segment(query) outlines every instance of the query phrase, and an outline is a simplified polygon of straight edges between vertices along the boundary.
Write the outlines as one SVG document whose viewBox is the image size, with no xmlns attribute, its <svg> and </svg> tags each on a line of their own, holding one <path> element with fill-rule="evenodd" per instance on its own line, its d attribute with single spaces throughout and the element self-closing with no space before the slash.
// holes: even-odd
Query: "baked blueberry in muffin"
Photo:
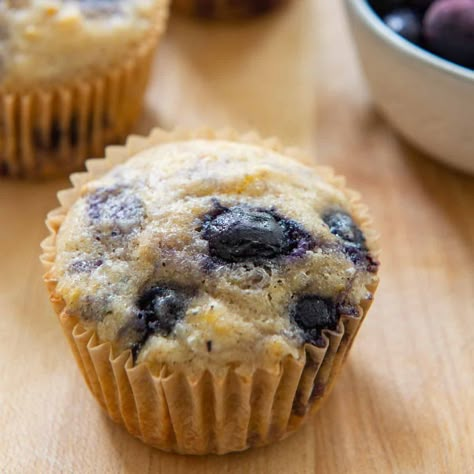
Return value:
<svg viewBox="0 0 474 474">
<path fill-rule="evenodd" d="M 190 140 L 150 147 L 82 188 L 81 195 L 69 210 L 59 230 L 56 245 L 57 253 L 52 272 L 57 280 L 56 293 L 64 300 L 66 313 L 79 318 L 84 326 L 95 330 L 101 341 L 109 341 L 116 352 L 131 350 L 135 363 L 164 364 L 189 367 L 199 370 L 238 364 L 249 366 L 279 363 L 286 355 L 299 359 L 306 344 L 318 347 L 328 346 L 327 331 L 338 332 L 342 316 L 359 317 L 362 303 L 371 299 L 378 264 L 350 196 L 339 186 L 329 181 L 319 172 L 271 150 L 251 145 L 220 140 Z"/>
<path fill-rule="evenodd" d="M 282 256 L 305 251 L 314 245 L 313 238 L 295 222 L 283 218 L 270 209 L 256 209 L 243 205 L 239 205 L 228 208 L 218 205 L 204 221 L 202 236 L 209 242 L 209 252 L 210 256 L 229 263 L 250 261 L 255 264 L 263 264 L 269 260 Z"/>
</svg>

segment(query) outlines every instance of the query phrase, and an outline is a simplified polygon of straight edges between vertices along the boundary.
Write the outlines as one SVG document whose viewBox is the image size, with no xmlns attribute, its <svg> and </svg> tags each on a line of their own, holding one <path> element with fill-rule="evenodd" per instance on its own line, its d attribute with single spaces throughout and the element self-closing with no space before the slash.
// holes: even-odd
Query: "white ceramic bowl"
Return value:
<svg viewBox="0 0 474 474">
<path fill-rule="evenodd" d="M 464 171 L 474 173 L 474 71 L 445 60 L 409 42 L 390 30 L 365 0 L 345 0 L 352 33 L 357 47 L 360 59 L 377 107 L 388 120 L 407 140 L 433 157 Z"/>
</svg>

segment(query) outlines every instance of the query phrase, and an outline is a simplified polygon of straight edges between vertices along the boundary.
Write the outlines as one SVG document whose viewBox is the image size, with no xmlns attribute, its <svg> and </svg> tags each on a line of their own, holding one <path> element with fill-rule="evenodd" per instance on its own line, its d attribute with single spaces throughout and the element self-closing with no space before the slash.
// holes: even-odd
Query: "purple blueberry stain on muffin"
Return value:
<svg viewBox="0 0 474 474">
<path fill-rule="evenodd" d="M 255 208 L 242 204 L 228 208 L 217 204 L 211 212 L 204 217 L 201 230 L 202 236 L 208 243 L 209 255 L 215 260 L 227 263 L 244 263 L 248 262 L 261 265 L 268 261 L 279 257 L 291 255 L 297 257 L 302 256 L 316 244 L 310 234 L 299 224 L 292 220 L 286 219 L 271 209 Z"/>
<path fill-rule="evenodd" d="M 123 11 L 122 7 L 121 0 L 79 0 L 79 3 L 81 11 L 86 17 L 91 19 L 104 17 L 121 14 Z"/>
<path fill-rule="evenodd" d="M 145 216 L 145 208 L 142 200 L 126 186 L 101 187 L 87 197 L 87 212 L 91 223 L 95 230 L 106 236 L 114 237 L 118 237 L 126 235 L 138 230 Z"/>
<path fill-rule="evenodd" d="M 90 273 L 101 266 L 103 263 L 102 259 L 79 259 L 74 261 L 69 265 L 68 270 L 71 273 Z"/>
<path fill-rule="evenodd" d="M 80 310 L 81 318 L 87 321 L 94 321 L 96 322 L 103 321 L 105 317 L 112 312 L 112 304 L 113 295 L 107 294 L 99 294 L 95 295 L 86 295 L 80 299 Z M 73 313 L 75 312 L 73 309 Z"/>
</svg>

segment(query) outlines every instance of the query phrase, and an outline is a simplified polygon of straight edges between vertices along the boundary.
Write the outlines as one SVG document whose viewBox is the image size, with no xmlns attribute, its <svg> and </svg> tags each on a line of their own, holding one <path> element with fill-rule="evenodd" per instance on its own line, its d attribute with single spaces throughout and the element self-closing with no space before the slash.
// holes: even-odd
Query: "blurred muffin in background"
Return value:
<svg viewBox="0 0 474 474">
<path fill-rule="evenodd" d="M 123 140 L 130 131 L 140 111 L 154 51 L 165 26 L 168 10 L 168 0 L 9 0 L 0 2 L 0 173 L 6 175 L 35 177 L 68 172 L 80 168 L 85 158 L 102 154 L 105 145 Z"/>
<path fill-rule="evenodd" d="M 269 11 L 274 8 L 287 2 L 289 0 L 174 0 L 173 5 L 174 9 L 179 12 L 204 18 L 220 19 L 225 20 L 239 19 L 251 17 L 259 15 Z"/>
</svg>

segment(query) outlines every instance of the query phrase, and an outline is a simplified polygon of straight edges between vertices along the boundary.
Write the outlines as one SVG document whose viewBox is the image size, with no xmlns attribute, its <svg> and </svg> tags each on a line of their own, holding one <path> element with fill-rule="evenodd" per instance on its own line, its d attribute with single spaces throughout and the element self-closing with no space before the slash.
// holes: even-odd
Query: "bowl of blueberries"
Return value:
<svg viewBox="0 0 474 474">
<path fill-rule="evenodd" d="M 474 173 L 474 0 L 345 0 L 350 25 L 361 63 L 377 108 L 408 142 L 435 158 L 458 169 Z"/>
</svg>

